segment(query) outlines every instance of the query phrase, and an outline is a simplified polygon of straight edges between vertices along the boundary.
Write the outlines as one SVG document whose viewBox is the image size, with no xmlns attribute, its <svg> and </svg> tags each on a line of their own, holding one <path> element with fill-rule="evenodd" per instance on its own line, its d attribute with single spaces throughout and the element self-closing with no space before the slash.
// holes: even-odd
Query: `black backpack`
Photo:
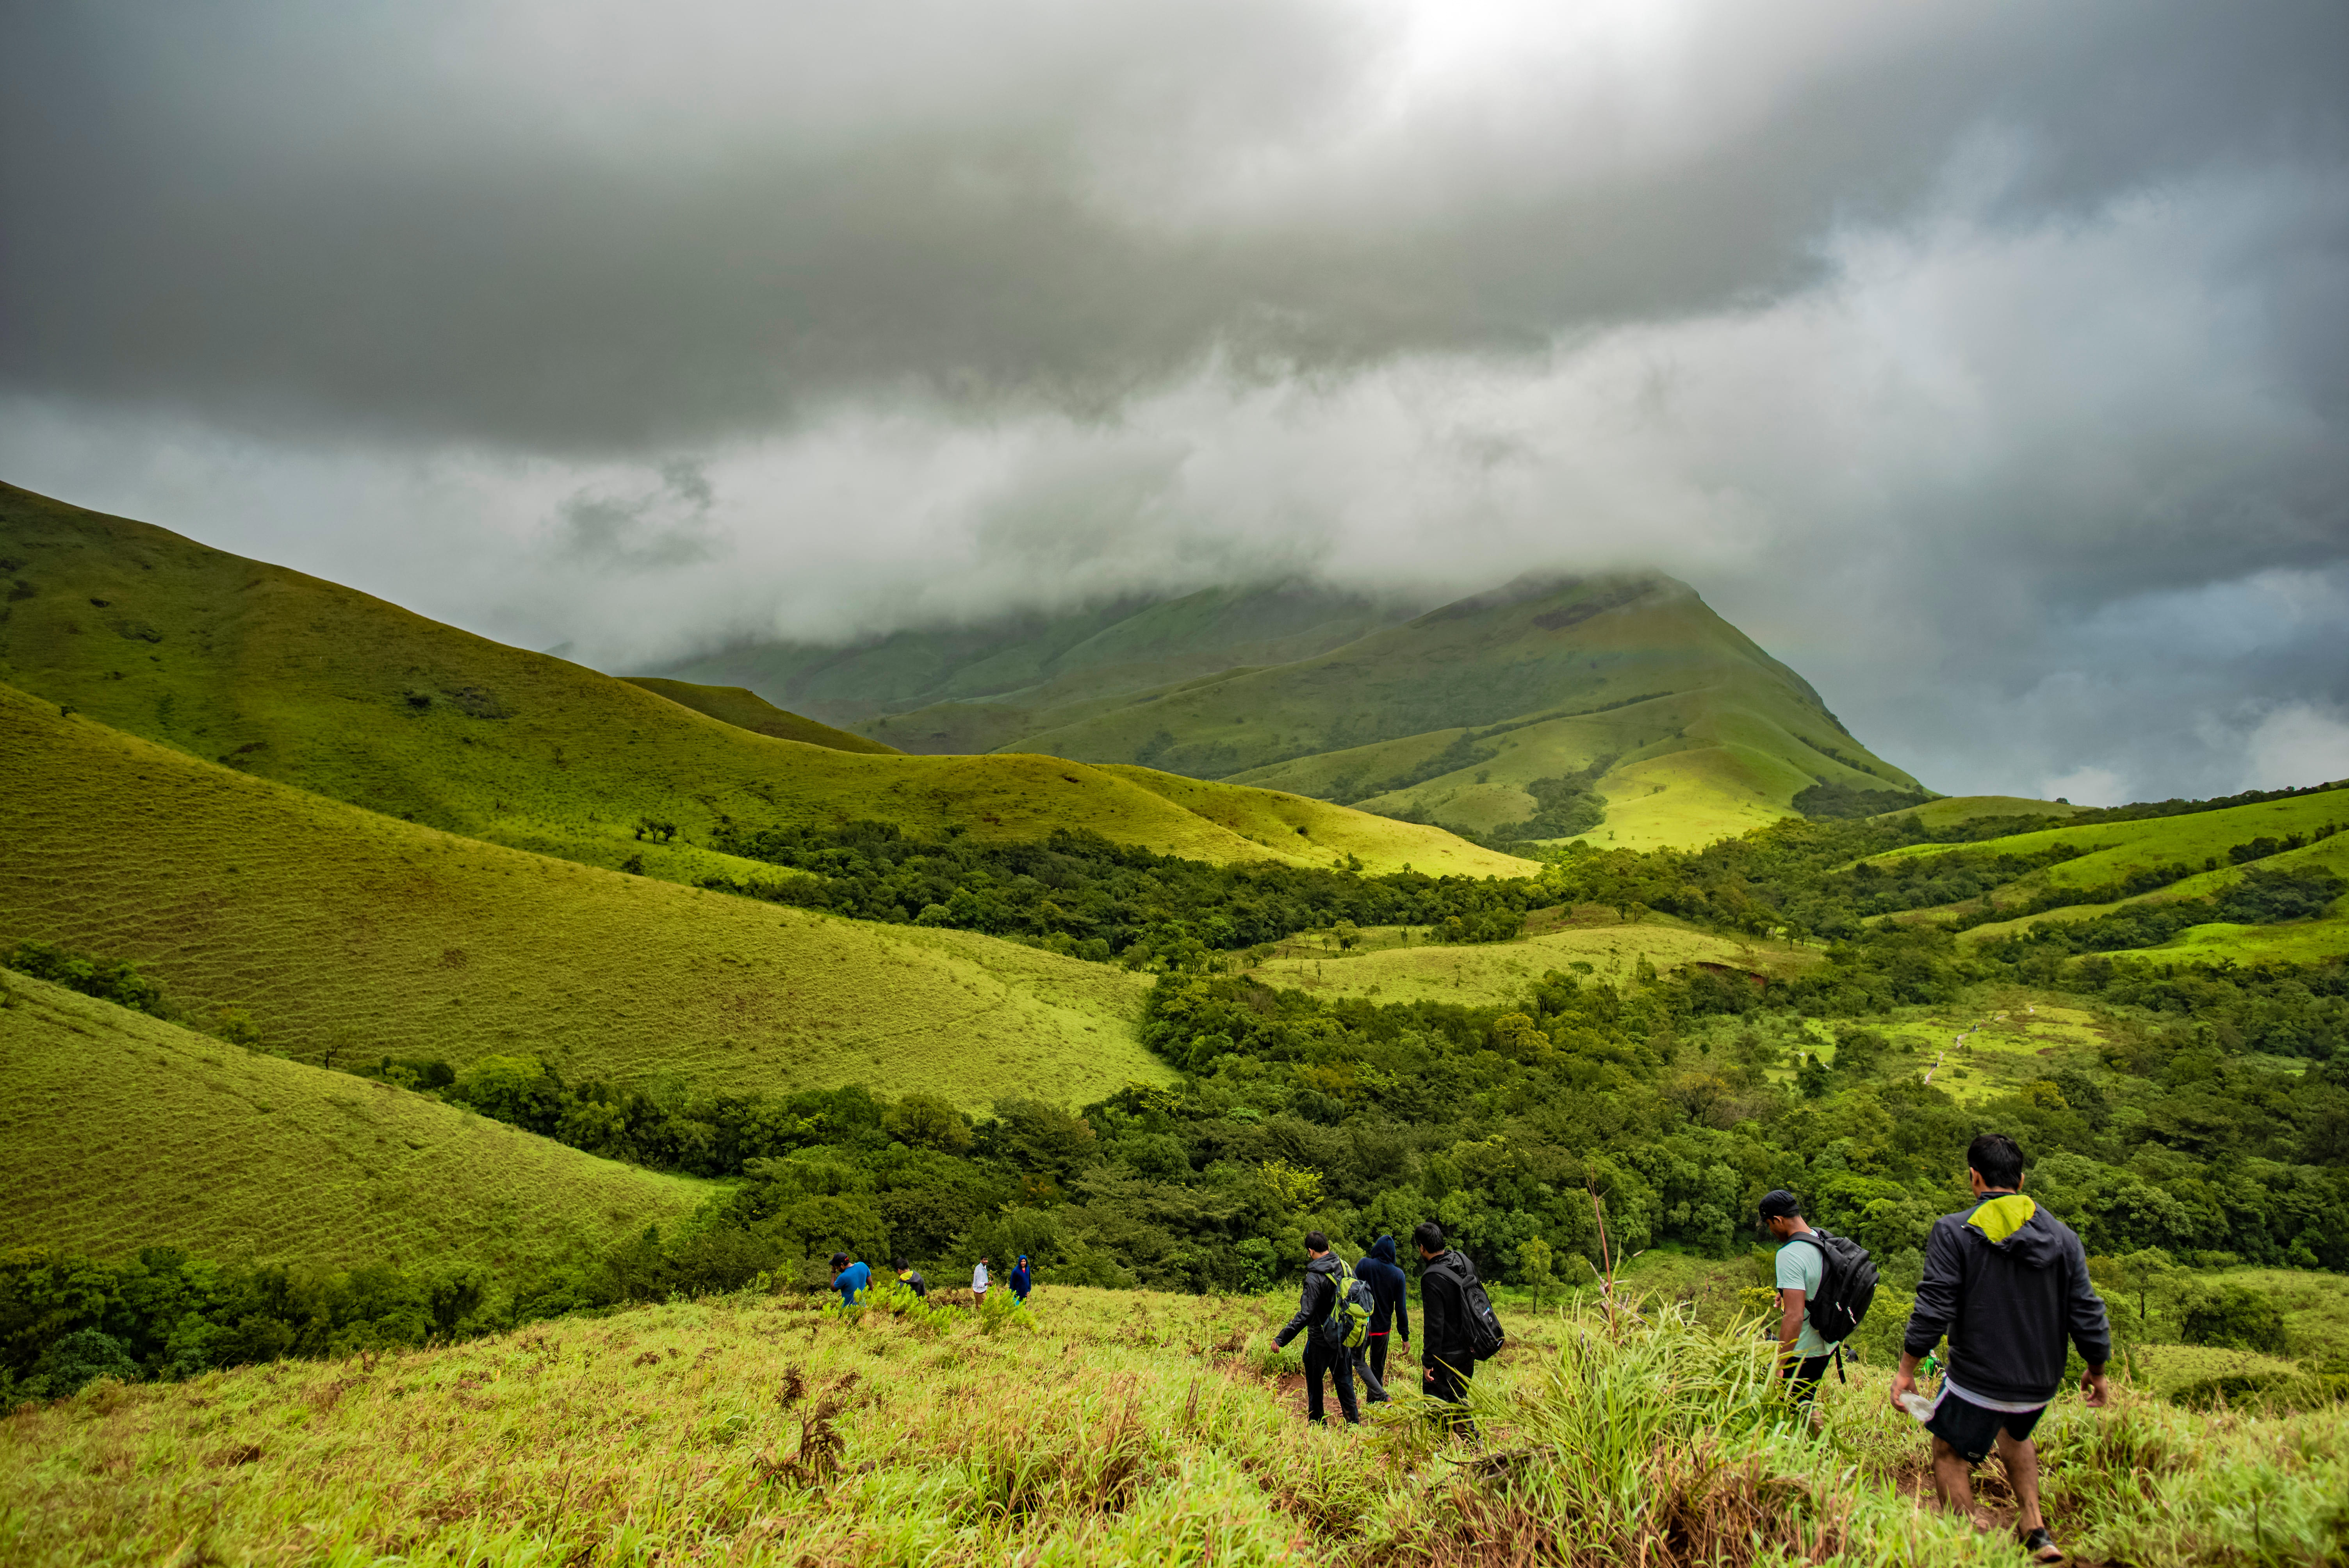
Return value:
<svg viewBox="0 0 2349 1568">
<path fill-rule="evenodd" d="M 1819 1286 L 1806 1303 L 1809 1322 L 1824 1340 L 1839 1345 L 1857 1328 L 1871 1305 L 1878 1282 L 1878 1272 L 1868 1251 L 1852 1239 L 1837 1236 L 1816 1228 L 1791 1240 L 1810 1243 L 1818 1248 L 1825 1267 Z"/>
<path fill-rule="evenodd" d="M 1498 1355 L 1506 1344 L 1506 1336 L 1485 1290 L 1469 1260 L 1455 1249 L 1450 1252 L 1445 1270 L 1459 1284 L 1464 1310 L 1464 1328 L 1469 1352 L 1474 1360 L 1490 1360 Z"/>
</svg>

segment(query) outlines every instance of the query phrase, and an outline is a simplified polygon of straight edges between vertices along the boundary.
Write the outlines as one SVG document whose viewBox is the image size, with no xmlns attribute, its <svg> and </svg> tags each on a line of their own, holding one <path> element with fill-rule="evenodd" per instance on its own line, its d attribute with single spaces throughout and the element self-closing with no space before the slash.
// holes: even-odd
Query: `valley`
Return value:
<svg viewBox="0 0 2349 1568">
<path fill-rule="evenodd" d="M 1905 1431 L 1877 1399 L 1930 1222 L 1964 1201 L 1955 1168 L 1975 1130 L 2011 1130 L 2116 1302 L 2134 1295 L 2119 1408 L 2050 1418 L 2068 1506 L 2094 1550 L 2183 1565 L 2235 1528 L 2224 1517 L 2095 1501 L 2109 1431 L 2213 1487 L 2256 1469 L 2294 1497 L 2327 1496 L 2337 1477 L 2282 1433 L 2338 1419 L 2349 1240 L 2349 789 L 2329 787 L 2099 810 L 2010 797 L 1936 798 L 1857 746 L 1809 688 L 1667 578 L 1543 580 L 1418 614 L 1301 589 L 1112 606 L 1095 614 L 621 681 L 141 526 L 0 490 L 11 593 L 0 654 L 0 1133 L 18 1156 L 1 1179 L 0 1545 L 26 1562 L 326 1543 L 351 1562 L 729 1552 L 748 1561 L 833 1561 L 843 1539 L 933 1561 L 992 1561 L 1016 1542 L 1081 1561 L 1216 1552 L 1260 1562 L 1490 1550 L 1489 1488 L 1412 1398 L 1351 1447 L 1297 1427 L 1298 1352 L 1268 1344 L 1309 1230 L 1347 1253 L 1433 1216 L 1499 1295 L 1513 1344 L 1475 1396 L 1491 1442 L 1587 1446 L 1593 1408 L 1729 1436 L 1737 1466 L 1692 1480 L 1660 1449 L 1622 1464 L 1718 1500 L 1765 1474 L 1903 1560 L 1971 1562 L 1971 1539 L 1920 1535 Z M 1887 1285 L 1819 1430 L 1790 1424 L 1758 1358 L 1754 1196 L 1782 1183 L 1878 1259 Z M 1517 1528 L 1554 1539 L 1595 1519 L 1594 1470 L 1544 1460 Z M 928 1270 L 936 1292 L 820 1307 L 833 1250 Z M 1029 1256 L 1044 1284 L 1028 1305 L 953 1289 L 976 1260 Z M 1606 1516 L 1609 1542 L 1681 1528 L 1641 1502 Z M 2233 1406 L 2225 1443 L 2184 1441 L 2214 1402 Z M 1043 1377 L 1062 1393 L 1040 1417 L 1003 1392 Z M 133 1478 L 105 1458 L 134 1443 L 160 1457 Z M 1699 1367 L 1702 1402 L 1654 1403 Z M 174 1500 L 206 1474 L 203 1516 Z"/>
</svg>

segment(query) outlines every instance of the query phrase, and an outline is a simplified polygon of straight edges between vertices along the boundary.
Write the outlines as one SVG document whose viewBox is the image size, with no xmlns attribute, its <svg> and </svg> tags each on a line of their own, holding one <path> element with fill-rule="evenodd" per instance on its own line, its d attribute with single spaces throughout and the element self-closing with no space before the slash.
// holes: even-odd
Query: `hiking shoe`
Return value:
<svg viewBox="0 0 2349 1568">
<path fill-rule="evenodd" d="M 2025 1532 L 2020 1532 L 2023 1550 L 2035 1563 L 2049 1564 L 2063 1563 L 2066 1555 L 2054 1541 L 2052 1532 L 2048 1528 L 2043 1526 Z"/>
</svg>

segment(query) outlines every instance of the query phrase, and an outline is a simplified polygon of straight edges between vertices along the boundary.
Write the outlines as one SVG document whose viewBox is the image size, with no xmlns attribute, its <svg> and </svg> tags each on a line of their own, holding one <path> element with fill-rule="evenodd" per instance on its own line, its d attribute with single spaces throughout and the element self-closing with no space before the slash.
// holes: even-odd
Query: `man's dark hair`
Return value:
<svg viewBox="0 0 2349 1568">
<path fill-rule="evenodd" d="M 836 1271 L 844 1267 L 850 1261 L 847 1253 L 836 1253 L 832 1255 L 830 1266 Z"/>
<path fill-rule="evenodd" d="M 1446 1245 L 1444 1234 L 1440 1224 L 1432 1220 L 1419 1224 L 1413 1233 L 1414 1243 L 1424 1253 L 1443 1253 Z"/>
<path fill-rule="evenodd" d="M 1322 1232 L 1316 1230 L 1306 1233 L 1304 1239 L 1304 1243 L 1309 1253 L 1319 1253 L 1329 1251 L 1328 1238 Z"/>
<path fill-rule="evenodd" d="M 1995 1189 L 2017 1189 L 2023 1180 L 2024 1166 L 2023 1153 L 2013 1139 L 2003 1134 L 1987 1133 L 1975 1137 L 1967 1149 L 1967 1164 L 1981 1176 L 1986 1186 Z"/>
<path fill-rule="evenodd" d="M 909 1267 L 906 1259 L 902 1255 L 897 1255 L 892 1259 L 891 1266 L 896 1270 L 903 1271 Z"/>
</svg>

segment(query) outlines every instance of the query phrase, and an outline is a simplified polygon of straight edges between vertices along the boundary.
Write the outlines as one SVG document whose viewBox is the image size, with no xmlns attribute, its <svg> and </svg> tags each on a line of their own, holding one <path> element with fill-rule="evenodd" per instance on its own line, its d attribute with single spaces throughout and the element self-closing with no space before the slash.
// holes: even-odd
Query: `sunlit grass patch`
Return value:
<svg viewBox="0 0 2349 1568">
<path fill-rule="evenodd" d="M 738 1296 L 564 1321 L 460 1346 L 342 1362 L 250 1367 L 174 1387 L 97 1386 L 0 1421 L 0 1553 L 25 1564 L 117 1561 L 401 1563 L 1066 1563 L 2003 1562 L 2012 1546 L 1917 1509 L 1925 1439 L 1883 1401 L 1885 1369 L 1861 1366 L 1824 1390 L 1825 1431 L 1816 1434 L 1783 1401 L 1753 1323 L 1704 1328 L 1676 1311 L 1509 1313 L 1514 1346 L 1475 1382 L 1475 1433 L 1453 1433 L 1410 1395 L 1360 1429 L 1306 1429 L 1295 1398 L 1258 1372 L 1254 1356 L 1288 1301 L 1124 1295 L 1046 1286 L 1034 1299 L 1034 1333 L 985 1336 L 969 1314 L 931 1338 L 879 1312 L 846 1323 L 799 1298 Z M 2338 1547 L 2347 1418 L 2199 1418 L 2128 1393 L 2116 1410 L 2091 1413 L 2065 1396 L 2041 1428 L 2055 1525 L 2082 1552 L 2148 1565 L 2230 1561 L 2315 1562 Z"/>
</svg>

